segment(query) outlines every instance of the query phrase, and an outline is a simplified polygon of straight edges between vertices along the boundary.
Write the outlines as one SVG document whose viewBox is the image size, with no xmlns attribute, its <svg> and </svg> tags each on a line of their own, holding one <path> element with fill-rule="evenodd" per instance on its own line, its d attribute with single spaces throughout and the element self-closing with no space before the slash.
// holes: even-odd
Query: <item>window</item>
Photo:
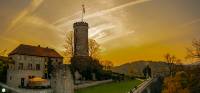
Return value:
<svg viewBox="0 0 200 93">
<path fill-rule="evenodd" d="M 10 75 L 10 80 L 12 80 L 12 77 Z"/>
<path fill-rule="evenodd" d="M 32 64 L 29 63 L 28 66 L 28 70 L 32 70 Z"/>
<path fill-rule="evenodd" d="M 11 69 L 10 65 L 6 65 L 7 69 Z"/>
<path fill-rule="evenodd" d="M 28 76 L 29 79 L 31 79 L 35 77 L 36 76 Z"/>
<path fill-rule="evenodd" d="M 27 60 L 26 57 L 27 56 L 24 56 L 24 60 Z"/>
<path fill-rule="evenodd" d="M 24 60 L 24 56 L 21 56 L 21 60 Z"/>
<path fill-rule="evenodd" d="M 21 70 L 23 70 L 23 63 L 19 63 L 18 69 Z"/>
<path fill-rule="evenodd" d="M 40 64 L 36 64 L 36 70 L 40 70 Z"/>
</svg>

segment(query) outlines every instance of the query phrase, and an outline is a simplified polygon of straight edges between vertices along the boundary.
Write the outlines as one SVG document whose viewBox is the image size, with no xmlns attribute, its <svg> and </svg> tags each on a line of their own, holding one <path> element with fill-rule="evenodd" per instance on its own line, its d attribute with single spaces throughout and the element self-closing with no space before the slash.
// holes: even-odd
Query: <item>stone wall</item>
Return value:
<svg viewBox="0 0 200 93">
<path fill-rule="evenodd" d="M 70 70 L 69 66 L 65 64 L 61 64 L 57 66 L 56 69 L 54 69 L 51 81 L 52 88 L 54 91 L 54 93 L 74 93 L 74 84 L 73 80 L 74 81 Z"/>
</svg>

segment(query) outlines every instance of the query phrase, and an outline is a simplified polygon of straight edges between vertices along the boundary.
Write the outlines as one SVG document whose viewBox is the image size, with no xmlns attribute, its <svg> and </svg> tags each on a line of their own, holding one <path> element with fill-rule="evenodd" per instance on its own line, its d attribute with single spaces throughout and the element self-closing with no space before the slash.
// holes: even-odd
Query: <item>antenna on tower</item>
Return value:
<svg viewBox="0 0 200 93">
<path fill-rule="evenodd" d="M 81 21 L 83 22 L 84 17 L 85 13 L 85 9 L 84 0 L 83 0 L 82 5 L 82 14 Z"/>
</svg>

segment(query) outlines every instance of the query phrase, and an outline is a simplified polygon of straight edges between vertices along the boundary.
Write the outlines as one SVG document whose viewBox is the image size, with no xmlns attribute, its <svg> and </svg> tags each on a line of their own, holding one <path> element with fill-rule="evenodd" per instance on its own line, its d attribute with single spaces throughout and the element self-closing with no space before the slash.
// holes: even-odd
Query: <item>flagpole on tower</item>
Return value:
<svg viewBox="0 0 200 93">
<path fill-rule="evenodd" d="M 81 21 L 83 22 L 84 21 L 85 9 L 84 0 L 83 0 L 82 5 L 82 14 Z"/>
</svg>

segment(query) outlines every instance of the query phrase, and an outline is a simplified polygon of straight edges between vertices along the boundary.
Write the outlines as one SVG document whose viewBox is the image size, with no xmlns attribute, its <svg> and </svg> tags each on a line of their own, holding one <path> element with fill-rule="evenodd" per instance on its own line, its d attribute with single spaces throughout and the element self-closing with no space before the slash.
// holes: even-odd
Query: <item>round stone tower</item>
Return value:
<svg viewBox="0 0 200 93">
<path fill-rule="evenodd" d="M 88 47 L 88 27 L 89 29 L 88 23 L 84 22 L 77 22 L 73 24 L 74 32 L 74 56 L 89 56 Z"/>
</svg>

